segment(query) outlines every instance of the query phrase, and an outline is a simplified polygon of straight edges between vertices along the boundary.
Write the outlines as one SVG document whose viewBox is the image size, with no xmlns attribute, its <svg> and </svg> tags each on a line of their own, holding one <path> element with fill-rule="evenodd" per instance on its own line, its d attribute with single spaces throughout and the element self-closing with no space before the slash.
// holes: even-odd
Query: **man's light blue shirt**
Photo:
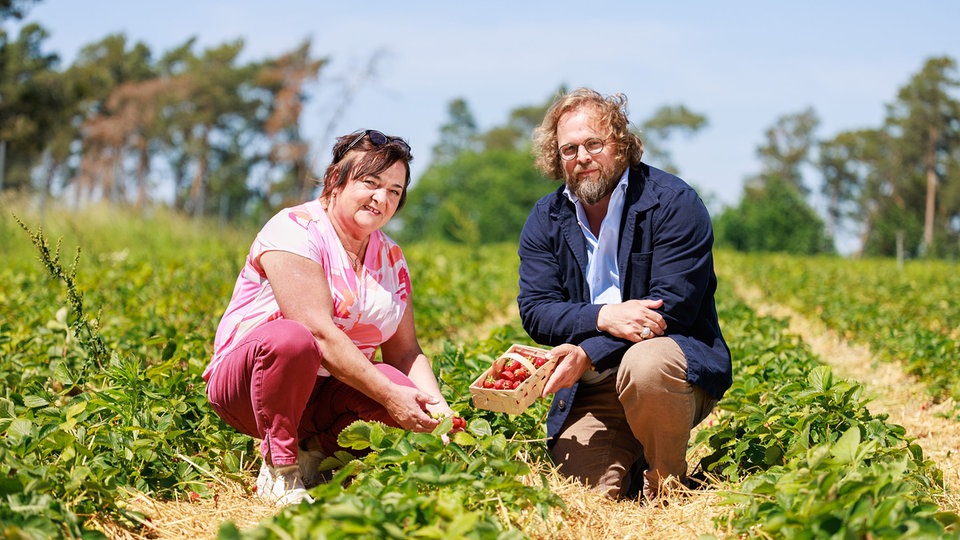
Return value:
<svg viewBox="0 0 960 540">
<path fill-rule="evenodd" d="M 592 303 L 599 304 L 618 303 L 622 302 L 617 256 L 620 223 L 623 211 L 628 181 L 628 170 L 625 170 L 620 180 L 611 194 L 606 214 L 600 226 L 599 237 L 592 234 L 583 206 L 577 197 L 567 187 L 563 192 L 575 205 L 578 223 L 586 241 L 587 251 L 586 277 L 588 281 Z"/>
</svg>

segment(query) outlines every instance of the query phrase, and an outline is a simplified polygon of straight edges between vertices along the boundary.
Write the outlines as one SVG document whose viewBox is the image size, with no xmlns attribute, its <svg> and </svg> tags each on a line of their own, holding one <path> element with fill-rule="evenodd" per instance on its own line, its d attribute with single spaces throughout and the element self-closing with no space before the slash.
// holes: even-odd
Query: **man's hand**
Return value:
<svg viewBox="0 0 960 540">
<path fill-rule="evenodd" d="M 585 371 L 591 367 L 591 361 L 585 352 L 581 347 L 570 344 L 564 344 L 554 348 L 548 353 L 548 357 L 558 357 L 559 360 L 553 372 L 543 388 L 541 396 L 545 397 L 562 388 L 569 388 L 578 381 Z"/>
<path fill-rule="evenodd" d="M 656 336 L 664 335 L 667 325 L 663 316 L 655 310 L 663 307 L 663 300 L 630 300 L 617 304 L 607 304 L 602 307 L 598 314 L 597 328 L 614 336 L 636 342 Z M 644 328 L 649 328 L 649 332 L 644 336 Z"/>
</svg>

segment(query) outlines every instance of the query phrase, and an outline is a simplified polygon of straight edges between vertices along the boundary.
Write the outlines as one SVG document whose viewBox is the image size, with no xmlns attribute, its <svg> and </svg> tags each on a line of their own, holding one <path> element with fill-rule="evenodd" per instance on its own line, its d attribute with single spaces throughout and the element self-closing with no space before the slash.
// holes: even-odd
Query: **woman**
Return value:
<svg viewBox="0 0 960 540">
<path fill-rule="evenodd" d="M 262 228 L 252 245 L 216 334 L 214 355 L 204 374 L 209 401 L 216 413 L 235 429 L 261 440 L 260 448 L 263 461 L 256 486 L 258 496 L 279 505 L 310 501 L 303 481 L 316 477 L 317 460 L 340 449 L 335 440 L 342 429 L 358 419 L 378 421 L 410 430 L 430 432 L 439 422 L 430 415 L 453 415 L 443 397 L 428 358 L 422 352 L 415 333 L 409 273 L 401 249 L 380 230 L 404 204 L 410 177 L 411 147 L 404 141 L 372 129 L 338 137 L 319 199 L 280 211 Z M 384 362 L 373 362 L 378 347 Z"/>
</svg>

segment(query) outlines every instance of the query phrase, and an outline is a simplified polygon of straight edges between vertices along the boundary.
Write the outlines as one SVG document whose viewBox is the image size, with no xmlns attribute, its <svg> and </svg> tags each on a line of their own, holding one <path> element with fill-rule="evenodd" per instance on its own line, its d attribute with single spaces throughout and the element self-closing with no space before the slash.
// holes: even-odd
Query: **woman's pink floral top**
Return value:
<svg viewBox="0 0 960 540">
<path fill-rule="evenodd" d="M 353 271 L 350 260 L 318 199 L 281 211 L 264 226 L 252 244 L 244 266 L 236 282 L 232 297 L 217 329 L 212 360 L 203 374 L 207 380 L 226 352 L 249 332 L 263 323 L 283 317 L 260 262 L 260 256 L 267 251 L 280 250 L 300 255 L 316 262 L 323 268 L 333 299 L 334 321 L 369 359 L 373 360 L 377 348 L 394 334 L 401 320 L 411 292 L 411 283 L 406 262 L 400 247 L 380 230 L 371 235 L 359 275 Z M 330 376 L 322 366 L 318 375 Z M 303 283 L 304 288 L 310 287 L 311 283 Z"/>
</svg>

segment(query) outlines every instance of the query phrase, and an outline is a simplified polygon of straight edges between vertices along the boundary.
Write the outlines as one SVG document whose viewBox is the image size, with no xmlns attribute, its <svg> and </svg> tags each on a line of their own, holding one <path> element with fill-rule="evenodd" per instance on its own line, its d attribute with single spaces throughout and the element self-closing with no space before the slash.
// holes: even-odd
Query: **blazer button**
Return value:
<svg viewBox="0 0 960 540">
<path fill-rule="evenodd" d="M 558 403 L 558 409 L 561 411 L 565 411 L 566 409 L 566 404 L 565 400 L 560 400 Z"/>
</svg>

